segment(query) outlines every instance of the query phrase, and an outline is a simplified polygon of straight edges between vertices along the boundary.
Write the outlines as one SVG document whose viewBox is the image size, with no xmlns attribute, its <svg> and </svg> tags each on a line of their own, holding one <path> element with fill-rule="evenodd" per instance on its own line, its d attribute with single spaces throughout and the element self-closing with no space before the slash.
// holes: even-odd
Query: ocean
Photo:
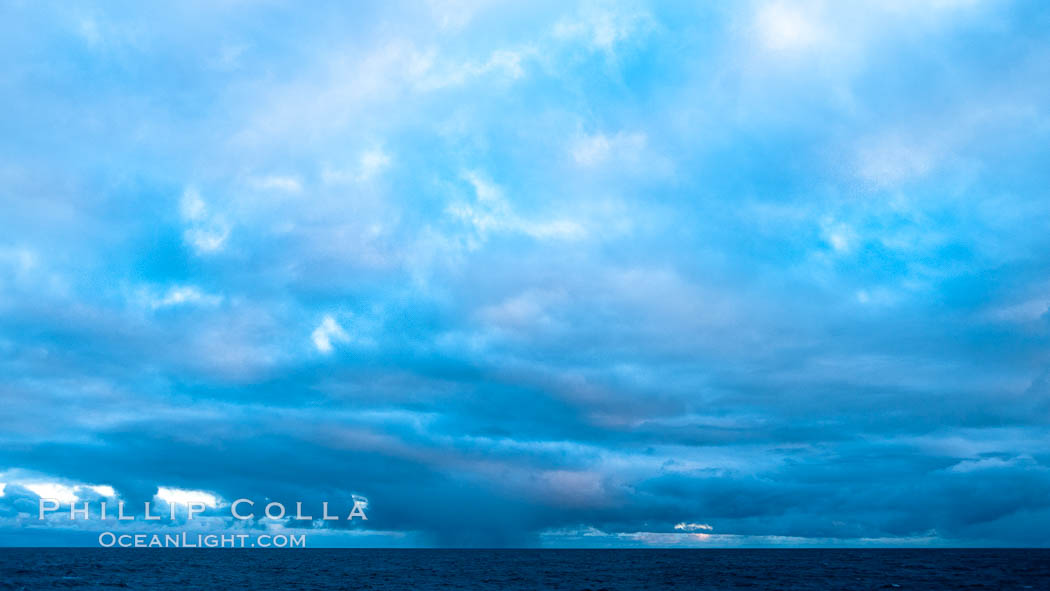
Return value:
<svg viewBox="0 0 1050 591">
<path fill-rule="evenodd" d="M 45 589 L 222 590 L 257 589 L 335 590 L 339 589 L 402 590 L 453 589 L 507 590 L 545 589 L 558 590 L 729 589 L 774 590 L 885 589 L 1050 589 L 1050 550 L 915 549 L 539 550 L 413 550 L 357 549 L 234 550 L 228 549 L 106 549 L 0 548 L 0 589 L 30 590 Z"/>
</svg>

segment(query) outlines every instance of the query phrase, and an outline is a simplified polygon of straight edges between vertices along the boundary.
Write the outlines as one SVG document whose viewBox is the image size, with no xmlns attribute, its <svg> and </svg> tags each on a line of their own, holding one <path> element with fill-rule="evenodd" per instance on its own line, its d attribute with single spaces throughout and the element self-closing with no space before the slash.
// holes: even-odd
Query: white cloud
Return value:
<svg viewBox="0 0 1050 591">
<path fill-rule="evenodd" d="M 298 193 L 302 191 L 302 185 L 299 179 L 293 176 L 270 175 L 265 177 L 254 178 L 249 181 L 250 185 L 257 189 L 269 191 L 281 191 L 291 193 Z"/>
<path fill-rule="evenodd" d="M 825 219 L 822 223 L 822 232 L 825 240 L 832 248 L 836 252 L 844 254 L 849 252 L 853 249 L 858 238 L 853 229 L 848 224 L 829 219 Z"/>
<path fill-rule="evenodd" d="M 991 469 L 1012 467 L 1021 464 L 1034 464 L 1032 457 L 1025 455 L 1005 459 L 998 457 L 989 457 L 977 459 L 969 459 L 961 461 L 951 466 L 948 470 L 952 472 L 963 473 Z"/>
<path fill-rule="evenodd" d="M 462 29 L 470 23 L 476 12 L 487 3 L 483 0 L 427 0 L 426 3 L 434 20 L 440 28 L 456 31 Z"/>
<path fill-rule="evenodd" d="M 587 236 L 587 230 L 582 224 L 574 220 L 565 218 L 542 221 L 531 221 L 519 220 L 517 227 L 519 231 L 535 239 L 580 240 Z"/>
<path fill-rule="evenodd" d="M 198 288 L 194 286 L 171 286 L 164 294 L 149 298 L 149 305 L 154 309 L 158 309 L 186 305 L 215 306 L 222 302 L 221 296 L 204 293 Z"/>
<path fill-rule="evenodd" d="M 1018 303 L 997 308 L 991 311 L 990 316 L 994 319 L 999 321 L 1023 323 L 1035 321 L 1050 313 L 1050 296 L 1037 297 Z"/>
<path fill-rule="evenodd" d="M 206 205 L 199 193 L 195 188 L 190 187 L 184 190 L 180 203 L 180 213 L 185 221 L 199 221 L 203 220 L 206 214 Z"/>
<path fill-rule="evenodd" d="M 62 503 L 72 503 L 76 501 L 77 497 L 74 487 L 63 484 L 51 482 L 35 482 L 33 483 L 23 483 L 22 486 L 42 498 L 46 498 L 55 499 Z"/>
<path fill-rule="evenodd" d="M 222 217 L 211 213 L 198 191 L 191 187 L 184 190 L 180 203 L 180 212 L 184 221 L 187 225 L 183 235 L 185 241 L 199 254 L 214 253 L 222 248 L 229 235 L 229 228 Z"/>
<path fill-rule="evenodd" d="M 327 184 L 337 184 L 349 182 L 358 183 L 366 182 L 381 174 L 390 167 L 393 158 L 381 148 L 376 147 L 363 151 L 359 157 L 356 167 L 350 167 L 350 170 L 344 170 L 325 168 L 322 173 L 322 181 Z"/>
<path fill-rule="evenodd" d="M 408 78 L 408 82 L 418 91 L 426 92 L 461 86 L 472 80 L 489 76 L 502 76 L 511 81 L 522 78 L 525 72 L 522 62 L 527 58 L 532 56 L 534 52 L 528 48 L 518 49 L 497 49 L 492 51 L 484 62 L 467 61 L 463 62 L 444 62 L 436 64 L 431 60 L 414 75 Z"/>
<path fill-rule="evenodd" d="M 224 310 L 221 322 L 207 322 L 199 323 L 196 330 L 186 331 L 185 338 L 186 346 L 193 351 L 186 359 L 197 369 L 239 379 L 258 375 L 288 354 L 287 348 L 282 346 L 278 340 L 267 336 L 278 334 L 281 320 L 275 316 L 272 310 L 257 302 L 233 299 L 228 309 Z"/>
<path fill-rule="evenodd" d="M 575 529 L 549 530 L 542 532 L 541 536 L 553 539 L 568 539 L 577 538 L 584 540 L 599 538 L 604 538 L 614 543 L 619 543 L 629 546 L 635 546 L 640 543 L 649 546 L 667 547 L 672 546 L 679 546 L 692 547 L 709 544 L 713 541 L 726 545 L 737 545 L 750 538 L 732 535 L 716 535 L 704 533 L 656 532 L 641 531 L 609 533 L 590 526 L 583 529 Z"/>
<path fill-rule="evenodd" d="M 791 51 L 811 48 L 828 40 L 828 34 L 826 28 L 817 18 L 812 9 L 812 4 L 773 2 L 760 6 L 755 16 L 755 30 L 759 42 L 764 48 L 774 51 Z"/>
<path fill-rule="evenodd" d="M 240 68 L 242 58 L 249 47 L 243 44 L 228 44 L 221 47 L 217 53 L 208 60 L 208 65 L 213 68 L 220 71 L 231 71 Z"/>
<path fill-rule="evenodd" d="M 332 352 L 334 348 L 333 343 L 346 343 L 350 341 L 350 336 L 332 315 L 326 315 L 312 333 L 311 338 L 316 349 L 323 354 L 328 354 Z"/>
<path fill-rule="evenodd" d="M 482 47 L 465 54 L 458 43 L 446 45 L 426 39 L 415 38 L 407 29 L 404 35 L 396 35 L 386 41 L 361 47 L 356 41 L 325 48 L 323 59 L 308 63 L 285 83 L 265 85 L 243 125 L 231 138 L 235 144 L 255 151 L 261 147 L 303 143 L 308 138 L 344 137 L 348 131 L 357 132 L 394 116 L 391 107 L 431 93 L 449 91 L 476 84 L 511 83 L 526 76 L 528 63 L 541 57 L 538 51 L 530 45 Z M 344 180 L 356 170 L 343 172 Z"/>
<path fill-rule="evenodd" d="M 498 303 L 484 308 L 479 311 L 479 317 L 487 323 L 505 330 L 520 332 L 553 327 L 555 323 L 548 310 L 565 299 L 563 294 L 556 292 L 549 292 L 530 290 L 505 299 Z"/>
<path fill-rule="evenodd" d="M 104 40 L 98 26 L 97 22 L 93 19 L 88 18 L 80 21 L 78 28 L 78 33 L 89 47 L 96 47 Z"/>
<path fill-rule="evenodd" d="M 4 483 L 0 482 L 0 497 L 3 497 L 5 494 L 6 483 Z"/>
<path fill-rule="evenodd" d="M 25 488 L 42 498 L 51 498 L 67 504 L 76 502 L 78 498 L 78 492 L 82 494 L 86 488 L 104 497 L 112 498 L 116 496 L 116 490 L 110 485 L 71 485 L 54 482 L 36 481 L 37 482 L 19 483 Z"/>
<path fill-rule="evenodd" d="M 523 234 L 538 239 L 578 240 L 587 236 L 587 230 L 584 225 L 572 219 L 558 218 L 539 220 L 526 219 L 515 214 L 506 199 L 502 188 L 475 171 L 467 171 L 462 176 L 472 186 L 475 197 L 475 203 L 459 202 L 451 204 L 446 210 L 448 214 L 469 224 L 475 229 L 481 242 L 487 240 L 489 234 L 496 232 L 511 232 Z"/>
<path fill-rule="evenodd" d="M 503 191 L 499 186 L 491 182 L 486 179 L 476 171 L 467 171 L 463 176 L 472 186 L 479 201 L 488 202 L 498 202 L 502 200 L 503 196 Z"/>
<path fill-rule="evenodd" d="M 929 142 L 900 136 L 895 134 L 889 134 L 883 136 L 864 140 L 857 150 L 856 163 L 856 173 L 861 179 L 878 187 L 891 187 L 907 181 L 923 177 L 933 169 L 939 158 L 938 152 Z"/>
<path fill-rule="evenodd" d="M 159 487 L 155 497 L 164 501 L 170 504 L 176 504 L 185 505 L 191 503 L 201 503 L 209 507 L 217 507 L 221 500 L 215 495 L 206 491 L 165 487 Z"/>
<path fill-rule="evenodd" d="M 98 494 L 104 497 L 110 498 L 114 498 L 116 495 L 116 491 L 112 486 L 106 485 L 96 485 L 87 487 L 89 488 Z"/>
<path fill-rule="evenodd" d="M 700 530 L 707 531 L 712 531 L 713 529 L 712 525 L 701 523 L 696 523 L 680 522 L 674 526 L 674 530 L 685 531 L 696 531 Z"/>
<path fill-rule="evenodd" d="M 391 161 L 391 157 L 381 149 L 377 148 L 365 152 L 361 155 L 360 162 L 360 171 L 359 175 L 362 180 L 367 180 L 389 167 Z"/>
<path fill-rule="evenodd" d="M 916 2 L 912 0 L 882 0 L 873 4 L 891 13 L 895 13 L 910 18 L 925 18 L 934 20 L 953 16 L 953 14 L 971 10 L 985 3 L 984 0 L 926 0 L 922 2 Z"/>
<path fill-rule="evenodd" d="M 581 42 L 591 49 L 605 53 L 607 57 L 614 59 L 617 47 L 626 41 L 649 31 L 653 25 L 652 17 L 646 11 L 614 6 L 592 6 L 580 12 L 576 17 L 561 20 L 554 26 L 553 35 L 557 39 Z"/>
<path fill-rule="evenodd" d="M 517 50 L 501 49 L 493 51 L 490 55 L 489 59 L 481 69 L 479 73 L 501 72 L 512 79 L 518 79 L 524 76 L 524 69 L 520 63 L 532 52 Z"/>
<path fill-rule="evenodd" d="M 760 61 L 748 65 L 762 70 L 764 60 L 778 61 L 806 57 L 794 63 L 807 71 L 804 75 L 822 78 L 851 75 L 868 62 L 868 54 L 880 50 L 879 45 L 898 37 L 943 28 L 975 14 L 972 9 L 982 4 L 981 0 L 860 0 L 852 2 L 834 2 L 826 0 L 757 0 L 744 25 L 746 43 L 761 54 Z"/>
<path fill-rule="evenodd" d="M 185 240 L 200 254 L 215 252 L 222 248 L 229 235 L 229 230 L 225 227 L 217 227 L 208 229 L 196 228 L 192 228 L 185 231 L 184 236 Z"/>
<path fill-rule="evenodd" d="M 40 267 L 40 261 L 36 252 L 28 248 L 14 246 L 10 247 L 0 246 L 0 267 L 6 271 L 5 276 L 21 280 L 27 279 Z"/>
<path fill-rule="evenodd" d="M 886 306 L 896 304 L 901 298 L 901 294 L 885 287 L 875 287 L 867 289 L 860 289 L 855 294 L 857 302 L 863 305 L 878 306 Z"/>
<path fill-rule="evenodd" d="M 585 167 L 598 165 L 610 160 L 636 162 L 646 148 L 647 138 L 644 133 L 633 133 L 619 132 L 610 136 L 603 133 L 598 133 L 591 135 L 583 135 L 576 138 L 570 146 L 570 153 L 577 164 Z"/>
<path fill-rule="evenodd" d="M 603 133 L 590 136 L 585 136 L 577 140 L 571 148 L 571 153 L 577 164 L 585 165 L 591 165 L 605 160 L 610 150 L 610 143 L 608 138 Z"/>
</svg>

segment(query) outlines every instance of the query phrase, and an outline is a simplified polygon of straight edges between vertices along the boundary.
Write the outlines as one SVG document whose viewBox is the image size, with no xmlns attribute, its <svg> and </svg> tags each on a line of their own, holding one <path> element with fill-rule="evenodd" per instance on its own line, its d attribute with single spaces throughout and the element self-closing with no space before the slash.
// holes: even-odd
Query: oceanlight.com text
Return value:
<svg viewBox="0 0 1050 591">
<path fill-rule="evenodd" d="M 306 548 L 306 534 L 206 534 L 185 532 L 162 534 L 136 534 L 107 532 L 100 533 L 98 540 L 100 547 L 140 548 Z"/>
</svg>

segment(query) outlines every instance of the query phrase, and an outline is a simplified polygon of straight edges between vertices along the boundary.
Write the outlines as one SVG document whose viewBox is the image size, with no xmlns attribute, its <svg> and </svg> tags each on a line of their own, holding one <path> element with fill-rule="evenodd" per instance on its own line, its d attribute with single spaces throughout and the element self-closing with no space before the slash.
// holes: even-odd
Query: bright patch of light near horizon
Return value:
<svg viewBox="0 0 1050 591">
<path fill-rule="evenodd" d="M 171 504 L 186 505 L 190 503 L 201 503 L 210 507 L 216 507 L 219 503 L 219 499 L 214 495 L 205 491 L 181 489 L 176 488 L 160 487 L 155 497 Z"/>
<path fill-rule="evenodd" d="M 111 498 L 116 496 L 116 491 L 112 486 L 106 485 L 95 485 L 87 487 L 89 488 L 98 494 L 104 497 Z"/>
<path fill-rule="evenodd" d="M 28 489 L 41 498 L 54 499 L 62 503 L 71 503 L 76 502 L 77 497 L 74 488 L 70 486 L 58 483 L 39 482 L 23 484 L 24 488 Z"/>
<path fill-rule="evenodd" d="M 698 531 L 696 530 L 712 531 L 713 527 L 709 524 L 697 523 L 687 523 L 683 522 L 675 525 L 674 528 L 675 530 L 686 531 Z"/>
</svg>

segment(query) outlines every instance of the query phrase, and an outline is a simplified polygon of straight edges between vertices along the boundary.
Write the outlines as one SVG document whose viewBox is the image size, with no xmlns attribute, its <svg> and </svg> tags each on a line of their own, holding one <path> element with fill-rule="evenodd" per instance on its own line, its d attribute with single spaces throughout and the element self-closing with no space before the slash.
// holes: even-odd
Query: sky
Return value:
<svg viewBox="0 0 1050 591">
<path fill-rule="evenodd" d="M 294 523 L 232 523 L 222 508 L 236 498 L 367 506 L 368 521 L 310 522 L 311 545 L 464 547 L 1045 546 L 1050 542 L 1050 14 L 1047 3 L 991 0 L 658 2 L 334 2 L 226 1 L 64 3 L 3 0 L 0 17 L 0 545 L 95 545 L 101 523 L 37 519 L 38 499 L 167 504 L 192 497 L 209 503 L 207 518 L 149 526 L 158 529 L 302 528 Z"/>
</svg>

